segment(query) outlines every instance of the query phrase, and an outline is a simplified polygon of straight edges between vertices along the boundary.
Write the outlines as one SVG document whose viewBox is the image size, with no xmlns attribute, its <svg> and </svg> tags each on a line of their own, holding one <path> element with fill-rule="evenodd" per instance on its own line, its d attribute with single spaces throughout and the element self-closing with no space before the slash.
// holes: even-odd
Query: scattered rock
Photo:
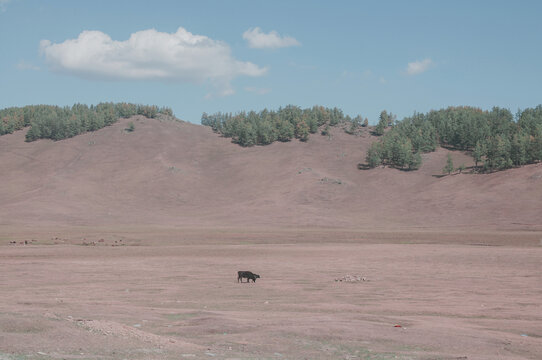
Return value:
<svg viewBox="0 0 542 360">
<path fill-rule="evenodd" d="M 321 183 L 338 184 L 342 184 L 342 180 L 340 179 L 334 179 L 326 177 L 322 178 L 320 180 Z"/>
<path fill-rule="evenodd" d="M 352 275 L 348 274 L 340 278 L 336 278 L 335 281 L 338 282 L 362 282 L 369 281 L 367 278 L 360 275 Z"/>
</svg>

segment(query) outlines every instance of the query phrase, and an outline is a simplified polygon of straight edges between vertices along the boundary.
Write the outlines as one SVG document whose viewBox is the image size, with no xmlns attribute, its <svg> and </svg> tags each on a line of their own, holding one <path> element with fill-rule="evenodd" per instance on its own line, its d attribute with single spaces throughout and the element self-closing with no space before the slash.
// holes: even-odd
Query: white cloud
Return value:
<svg viewBox="0 0 542 360">
<path fill-rule="evenodd" d="M 133 80 L 150 80 L 199 83 L 209 82 L 215 86 L 219 95 L 223 96 L 232 94 L 231 80 L 239 76 L 262 76 L 267 72 L 267 68 L 262 68 L 250 62 L 239 61 L 232 57 L 230 47 L 225 43 L 200 35 L 194 35 L 181 27 L 174 33 L 166 33 L 151 29 L 133 33 L 127 41 L 115 41 L 108 35 L 99 31 L 84 31 L 75 39 L 69 39 L 57 44 L 45 39 L 40 42 L 40 49 L 50 69 L 59 72 L 67 73 L 86 78 Z"/>
<path fill-rule="evenodd" d="M 0 12 L 5 12 L 7 9 L 7 4 L 12 1 L 10 0 L 0 0 Z"/>
<path fill-rule="evenodd" d="M 426 58 L 426 59 L 409 63 L 408 64 L 406 71 L 408 75 L 414 75 L 422 73 L 426 71 L 435 64 L 433 62 L 430 58 Z"/>
<path fill-rule="evenodd" d="M 272 31 L 268 33 L 263 33 L 259 27 L 249 29 L 242 34 L 243 38 L 247 41 L 250 48 L 259 48 L 257 49 L 269 48 L 273 49 L 278 48 L 295 46 L 299 46 L 300 44 L 295 38 L 288 36 L 280 36 L 276 31 Z"/>
<path fill-rule="evenodd" d="M 24 60 L 22 60 L 18 62 L 16 66 L 18 70 L 39 70 L 41 69 L 37 66 Z"/>
<path fill-rule="evenodd" d="M 269 88 L 248 87 L 247 87 L 245 87 L 245 89 L 247 92 L 251 92 L 259 95 L 263 95 L 267 94 L 271 92 L 271 89 Z"/>
</svg>

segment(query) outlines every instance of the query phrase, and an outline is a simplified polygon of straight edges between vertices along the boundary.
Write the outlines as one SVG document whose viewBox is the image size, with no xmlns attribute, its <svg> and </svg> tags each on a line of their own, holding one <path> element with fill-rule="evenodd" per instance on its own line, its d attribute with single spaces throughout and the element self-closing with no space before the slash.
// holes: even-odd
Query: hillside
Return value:
<svg viewBox="0 0 542 360">
<path fill-rule="evenodd" d="M 449 150 L 442 149 L 423 155 L 423 165 L 419 171 L 407 172 L 389 168 L 359 170 L 356 165 L 365 160 L 365 153 L 375 139 L 366 132 L 360 137 L 345 134 L 341 129 L 333 128 L 331 137 L 313 134 L 307 143 L 298 141 L 244 148 L 212 132 L 210 128 L 183 122 L 163 121 L 136 116 L 100 130 L 60 141 L 40 140 L 29 143 L 25 142 L 26 129 L 0 137 L 0 225 L 124 225 L 145 224 L 161 226 L 235 226 L 364 228 L 377 229 L 400 228 L 497 229 L 542 229 L 542 163 L 499 172 L 479 175 L 463 174 L 440 177 Z M 460 152 L 453 152 L 454 163 L 470 165 L 472 160 Z M 136 125 L 132 134 L 124 130 L 131 121 Z"/>
</svg>

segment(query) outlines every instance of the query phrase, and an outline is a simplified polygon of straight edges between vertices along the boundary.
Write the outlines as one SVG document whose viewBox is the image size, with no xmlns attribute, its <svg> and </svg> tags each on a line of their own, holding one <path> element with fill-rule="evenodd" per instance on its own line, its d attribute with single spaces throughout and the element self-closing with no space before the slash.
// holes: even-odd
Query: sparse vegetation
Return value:
<svg viewBox="0 0 542 360">
<path fill-rule="evenodd" d="M 36 105 L 21 107 L 13 107 L 0 110 L 0 136 L 30 126 L 26 136 L 26 141 L 32 141 L 43 138 L 59 140 L 75 136 L 88 131 L 94 131 L 114 123 L 120 118 L 126 118 L 136 115 L 142 115 L 153 119 L 160 113 L 172 116 L 172 110 L 168 108 L 162 108 L 152 105 L 141 105 L 126 103 L 99 103 L 101 104 L 88 106 L 83 104 L 76 104 L 71 107 L 64 107 L 45 105 Z"/>
</svg>

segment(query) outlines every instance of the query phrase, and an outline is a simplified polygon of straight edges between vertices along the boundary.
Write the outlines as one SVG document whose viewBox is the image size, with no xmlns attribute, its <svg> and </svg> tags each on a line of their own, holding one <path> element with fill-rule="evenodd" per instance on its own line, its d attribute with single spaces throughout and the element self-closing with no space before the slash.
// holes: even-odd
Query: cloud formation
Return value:
<svg viewBox="0 0 542 360">
<path fill-rule="evenodd" d="M 24 60 L 22 60 L 18 62 L 16 66 L 18 70 L 33 70 L 37 71 L 41 69 L 37 66 Z"/>
<path fill-rule="evenodd" d="M 7 4 L 12 1 L 10 0 L 0 0 L 0 12 L 5 12 L 7 9 Z"/>
<path fill-rule="evenodd" d="M 248 87 L 247 87 L 245 87 L 245 90 L 248 92 L 254 93 L 258 95 L 263 95 L 267 94 L 271 92 L 271 89 L 269 88 Z"/>
<path fill-rule="evenodd" d="M 255 27 L 247 30 L 242 34 L 243 38 L 247 41 L 250 48 L 265 49 L 265 48 L 272 49 L 295 46 L 299 46 L 300 44 L 295 38 L 288 36 L 281 36 L 274 30 L 266 34 L 259 27 Z"/>
<path fill-rule="evenodd" d="M 45 39 L 40 42 L 40 50 L 51 70 L 87 78 L 113 80 L 151 80 L 173 82 L 187 82 L 199 84 L 209 82 L 217 89 L 219 95 L 229 95 L 234 92 L 231 86 L 231 81 L 238 76 L 262 76 L 267 72 L 267 68 L 262 68 L 250 62 L 239 61 L 232 56 L 230 47 L 225 43 L 200 35 L 195 35 L 181 27 L 174 33 L 165 33 L 152 29 L 135 32 L 125 41 L 117 41 L 101 31 L 84 31 L 75 39 L 69 39 L 57 44 Z"/>
<path fill-rule="evenodd" d="M 433 61 L 429 58 L 426 58 L 426 59 L 409 63 L 408 64 L 406 71 L 408 75 L 414 75 L 422 73 L 426 71 L 434 65 Z"/>
</svg>

